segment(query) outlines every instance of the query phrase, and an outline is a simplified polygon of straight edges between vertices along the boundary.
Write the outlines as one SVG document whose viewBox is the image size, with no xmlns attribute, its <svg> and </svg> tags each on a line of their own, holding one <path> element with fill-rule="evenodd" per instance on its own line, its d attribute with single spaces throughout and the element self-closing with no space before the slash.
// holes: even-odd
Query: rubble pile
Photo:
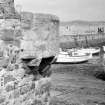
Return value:
<svg viewBox="0 0 105 105">
<path fill-rule="evenodd" d="M 19 59 L 14 60 L 15 55 L 10 58 L 9 58 L 7 67 L 1 67 L 0 70 L 0 105 L 39 105 L 40 102 L 40 105 L 47 105 L 49 101 L 50 97 L 50 90 L 51 84 L 50 77 L 46 77 L 44 78 L 43 76 L 36 72 L 38 74 L 34 75 L 29 73 L 30 69 Z"/>
</svg>

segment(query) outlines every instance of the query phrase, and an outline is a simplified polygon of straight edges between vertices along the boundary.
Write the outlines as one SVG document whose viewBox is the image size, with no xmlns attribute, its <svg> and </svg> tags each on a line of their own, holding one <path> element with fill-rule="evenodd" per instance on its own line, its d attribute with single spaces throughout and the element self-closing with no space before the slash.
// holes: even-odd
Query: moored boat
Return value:
<svg viewBox="0 0 105 105">
<path fill-rule="evenodd" d="M 91 55 L 89 54 L 82 54 L 84 53 L 81 54 L 77 52 L 68 52 L 67 54 L 65 53 L 66 54 L 59 53 L 57 57 L 56 58 L 56 63 L 80 63 L 87 62 L 90 58 Z"/>
<path fill-rule="evenodd" d="M 89 53 L 93 55 L 99 54 L 100 52 L 100 48 L 99 47 L 93 48 L 95 47 L 91 47 L 89 48 L 82 48 L 77 50 L 79 54 L 80 53 Z"/>
</svg>

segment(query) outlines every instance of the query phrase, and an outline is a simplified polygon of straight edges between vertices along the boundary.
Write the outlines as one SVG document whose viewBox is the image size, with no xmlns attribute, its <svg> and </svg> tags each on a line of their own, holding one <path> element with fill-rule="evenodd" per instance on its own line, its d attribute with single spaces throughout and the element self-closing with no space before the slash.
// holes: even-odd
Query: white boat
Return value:
<svg viewBox="0 0 105 105">
<path fill-rule="evenodd" d="M 79 54 L 80 53 L 89 53 L 93 55 L 101 53 L 100 52 L 100 48 L 98 47 L 95 48 L 91 47 L 89 48 L 82 48 L 77 50 Z"/>
<path fill-rule="evenodd" d="M 56 58 L 56 63 L 80 63 L 88 61 L 90 58 L 90 54 L 83 54 L 82 52 L 82 54 L 74 52 L 70 52 L 72 53 L 62 54 L 60 52 Z"/>
<path fill-rule="evenodd" d="M 67 51 L 68 53 L 71 52 L 74 54 L 78 53 L 76 54 L 80 56 L 88 55 L 90 56 L 88 56 L 90 60 L 92 57 L 92 53 L 87 52 L 85 51 L 81 51 L 84 49 L 78 49 L 74 48 L 76 49 L 72 48 L 74 49 L 68 49 Z"/>
</svg>

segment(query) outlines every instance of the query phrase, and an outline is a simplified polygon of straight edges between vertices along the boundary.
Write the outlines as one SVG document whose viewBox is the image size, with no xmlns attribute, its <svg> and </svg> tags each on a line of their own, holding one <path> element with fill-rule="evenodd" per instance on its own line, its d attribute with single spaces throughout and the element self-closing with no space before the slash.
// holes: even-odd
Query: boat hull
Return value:
<svg viewBox="0 0 105 105">
<path fill-rule="evenodd" d="M 57 59 L 56 60 L 53 64 L 79 64 L 88 62 L 88 60 L 82 61 L 78 61 L 80 62 L 76 61 L 78 62 L 66 62 L 68 61 L 64 62 L 62 61 L 58 62 Z"/>
<path fill-rule="evenodd" d="M 72 64 L 79 63 L 87 62 L 90 58 L 89 55 L 79 56 L 72 56 L 60 54 L 56 57 L 56 62 L 54 63 L 68 63 Z"/>
<path fill-rule="evenodd" d="M 89 53 L 93 55 L 96 55 L 100 53 L 100 48 L 87 48 L 85 49 L 84 47 L 83 49 L 79 49 L 78 52 L 81 53 L 79 52 L 84 53 Z"/>
</svg>

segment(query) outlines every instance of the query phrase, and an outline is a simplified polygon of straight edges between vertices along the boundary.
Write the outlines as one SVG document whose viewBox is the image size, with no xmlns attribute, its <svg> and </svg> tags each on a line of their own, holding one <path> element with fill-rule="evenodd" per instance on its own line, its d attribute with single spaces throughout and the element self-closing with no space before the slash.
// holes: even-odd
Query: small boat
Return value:
<svg viewBox="0 0 105 105">
<path fill-rule="evenodd" d="M 77 54 L 76 53 L 81 56 L 88 55 L 90 56 L 88 56 L 90 60 L 92 57 L 92 53 L 86 52 L 81 50 L 84 50 L 82 49 L 78 49 L 74 48 L 72 49 L 67 49 L 68 54 L 69 53 L 72 52 L 73 54 Z"/>
<path fill-rule="evenodd" d="M 81 48 L 77 50 L 79 54 L 80 53 L 89 53 L 93 55 L 99 54 L 100 52 L 100 48 L 98 47 L 95 48 L 91 47 L 89 48 Z"/>
<path fill-rule="evenodd" d="M 82 54 L 84 53 L 81 54 L 77 52 L 70 52 L 63 54 L 64 53 L 61 54 L 60 52 L 56 58 L 56 63 L 80 63 L 87 62 L 90 58 L 90 54 Z"/>
</svg>

